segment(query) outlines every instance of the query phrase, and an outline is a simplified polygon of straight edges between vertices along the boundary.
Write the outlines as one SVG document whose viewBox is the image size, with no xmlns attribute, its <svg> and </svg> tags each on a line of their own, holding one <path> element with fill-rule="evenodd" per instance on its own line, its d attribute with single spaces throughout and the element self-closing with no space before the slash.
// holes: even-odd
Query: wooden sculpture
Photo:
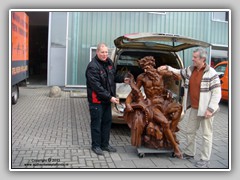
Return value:
<svg viewBox="0 0 240 180">
<path fill-rule="evenodd" d="M 179 143 L 176 137 L 175 133 L 179 130 L 177 126 L 180 119 L 181 114 L 182 110 L 182 106 L 172 98 L 171 93 L 164 87 L 163 76 L 173 76 L 178 79 L 178 76 L 176 76 L 171 72 L 164 70 L 159 72 L 155 68 L 155 59 L 151 56 L 147 56 L 137 61 L 145 73 L 140 74 L 135 82 L 134 78 L 132 74 L 128 73 L 129 80 L 129 84 L 132 89 L 130 93 L 126 99 L 126 107 L 124 111 L 124 119 L 127 123 L 131 130 L 131 145 L 138 147 L 142 146 L 150 148 L 159 149 L 173 149 L 175 157 L 182 158 L 182 154 L 178 146 Z M 143 85 L 143 87 L 146 97 L 144 97 L 140 89 Z"/>
</svg>

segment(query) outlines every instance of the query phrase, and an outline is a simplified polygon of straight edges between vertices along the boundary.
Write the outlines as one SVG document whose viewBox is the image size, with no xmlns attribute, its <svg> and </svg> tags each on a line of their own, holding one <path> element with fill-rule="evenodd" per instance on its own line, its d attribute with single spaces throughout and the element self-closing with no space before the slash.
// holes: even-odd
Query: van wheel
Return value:
<svg viewBox="0 0 240 180">
<path fill-rule="evenodd" d="M 18 100 L 19 96 L 19 89 L 18 85 L 14 85 L 12 88 L 12 104 L 16 104 Z"/>
</svg>

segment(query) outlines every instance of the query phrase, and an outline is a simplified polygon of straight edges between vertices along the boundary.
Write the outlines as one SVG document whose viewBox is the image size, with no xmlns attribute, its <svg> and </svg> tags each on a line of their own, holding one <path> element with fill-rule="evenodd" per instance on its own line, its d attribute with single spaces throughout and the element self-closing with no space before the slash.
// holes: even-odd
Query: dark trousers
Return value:
<svg viewBox="0 0 240 180">
<path fill-rule="evenodd" d="M 97 104 L 89 103 L 89 107 L 91 119 L 90 127 L 91 125 L 91 131 L 92 147 L 106 147 L 109 145 L 110 133 L 112 121 L 112 119 L 111 104 Z"/>
</svg>

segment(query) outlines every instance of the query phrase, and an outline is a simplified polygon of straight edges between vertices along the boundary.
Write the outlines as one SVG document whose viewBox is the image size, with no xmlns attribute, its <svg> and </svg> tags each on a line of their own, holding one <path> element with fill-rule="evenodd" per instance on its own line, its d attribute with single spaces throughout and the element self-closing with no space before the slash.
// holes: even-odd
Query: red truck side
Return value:
<svg viewBox="0 0 240 180">
<path fill-rule="evenodd" d="M 18 100 L 19 96 L 19 85 L 24 82 L 25 82 L 29 75 L 28 71 L 29 57 L 29 19 L 28 15 L 24 12 L 11 12 L 11 74 L 12 96 L 12 104 L 16 104 Z"/>
</svg>

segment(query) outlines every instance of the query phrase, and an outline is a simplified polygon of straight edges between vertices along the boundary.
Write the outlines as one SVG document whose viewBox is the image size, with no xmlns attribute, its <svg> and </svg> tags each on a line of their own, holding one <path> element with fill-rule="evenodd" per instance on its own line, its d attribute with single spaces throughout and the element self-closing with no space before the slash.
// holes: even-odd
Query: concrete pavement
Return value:
<svg viewBox="0 0 240 180">
<path fill-rule="evenodd" d="M 142 171 L 143 169 L 160 171 L 171 170 L 181 170 L 188 171 L 197 170 L 193 164 L 199 159 L 201 140 L 199 136 L 201 132 L 199 130 L 197 141 L 198 146 L 197 153 L 194 160 L 181 160 L 176 158 L 172 158 L 170 154 L 165 153 L 157 154 L 146 154 L 144 158 L 139 158 L 136 148 L 130 145 L 130 131 L 127 125 L 113 125 L 111 132 L 110 144 L 117 148 L 117 153 L 112 153 L 104 152 L 104 156 L 98 156 L 91 151 L 90 122 L 87 100 L 85 97 L 81 98 L 74 98 L 69 91 L 62 91 L 62 96 L 58 98 L 49 98 L 50 87 L 43 86 L 41 87 L 20 87 L 20 97 L 17 104 L 12 106 L 11 127 L 8 128 L 11 132 L 11 146 L 9 151 L 11 155 L 10 170 L 46 169 L 79 170 L 138 170 Z M 220 103 L 220 111 L 216 116 L 214 123 L 214 134 L 213 147 L 209 170 L 227 171 L 230 167 L 229 155 L 230 151 L 229 142 L 229 123 L 228 114 L 229 112 L 227 103 Z M 183 120 L 179 123 L 180 130 L 177 134 L 180 144 L 182 150 L 186 145 L 185 141 L 186 123 L 187 113 Z"/>
</svg>

